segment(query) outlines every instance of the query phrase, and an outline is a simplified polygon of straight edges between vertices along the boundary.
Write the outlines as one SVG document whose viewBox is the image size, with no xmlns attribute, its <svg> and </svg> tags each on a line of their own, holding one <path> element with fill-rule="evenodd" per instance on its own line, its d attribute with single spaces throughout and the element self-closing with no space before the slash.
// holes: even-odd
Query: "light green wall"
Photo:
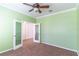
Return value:
<svg viewBox="0 0 79 59">
<path fill-rule="evenodd" d="M 77 23 L 77 46 L 78 48 L 77 49 L 79 53 L 79 5 L 77 8 L 77 20 L 78 18 Z"/>
<path fill-rule="evenodd" d="M 51 44 L 57 45 L 58 46 L 62 46 L 63 47 L 72 49 L 77 50 L 77 10 L 75 9 L 70 11 L 69 11 L 57 14 L 45 17 L 41 18 L 40 18 L 36 21 L 41 24 L 41 42 L 45 42 Z"/>
<path fill-rule="evenodd" d="M 79 11 L 75 10 L 73 10 L 66 12 L 54 15 L 41 18 L 36 21 L 35 19 L 29 16 L 27 16 L 25 15 L 11 10 L 3 7 L 1 5 L 0 8 L 0 52 L 3 51 L 4 51 L 13 47 L 12 43 L 13 44 L 12 38 L 13 40 L 13 34 L 12 36 L 13 32 L 13 19 L 22 20 L 32 22 L 36 23 L 34 22 L 41 23 L 41 42 L 45 42 L 47 43 L 56 45 L 61 46 L 63 47 L 72 49 L 76 50 L 78 49 L 79 51 L 79 42 L 78 44 L 79 40 L 76 38 L 79 38 L 77 34 L 78 34 L 77 32 L 78 28 L 77 26 L 78 22 L 77 17 L 79 13 Z"/>
<path fill-rule="evenodd" d="M 13 40 L 12 42 L 13 38 L 13 19 L 22 20 L 32 22 L 36 23 L 34 22 L 37 21 L 33 18 L 29 16 L 27 16 L 23 14 L 13 11 L 4 7 L 0 6 L 0 52 L 3 51 L 4 51 L 13 47 L 12 43 L 13 45 Z"/>
</svg>

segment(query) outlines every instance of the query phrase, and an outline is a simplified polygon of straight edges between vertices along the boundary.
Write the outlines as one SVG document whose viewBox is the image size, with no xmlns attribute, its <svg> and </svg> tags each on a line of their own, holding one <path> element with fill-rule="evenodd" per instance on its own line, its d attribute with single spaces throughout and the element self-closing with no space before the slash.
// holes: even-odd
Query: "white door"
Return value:
<svg viewBox="0 0 79 59">
<path fill-rule="evenodd" d="M 16 49 L 22 46 L 22 34 L 21 36 L 22 30 L 22 23 L 19 21 L 15 20 L 14 23 L 14 27 L 13 40 L 13 49 Z"/>
<path fill-rule="evenodd" d="M 34 42 L 40 43 L 40 24 L 35 24 L 35 35 Z"/>
</svg>

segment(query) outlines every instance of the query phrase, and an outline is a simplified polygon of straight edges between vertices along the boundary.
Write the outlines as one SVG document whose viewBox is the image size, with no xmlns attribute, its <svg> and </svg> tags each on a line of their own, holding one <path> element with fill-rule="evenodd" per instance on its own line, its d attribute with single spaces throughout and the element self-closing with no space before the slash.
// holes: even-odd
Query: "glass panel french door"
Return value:
<svg viewBox="0 0 79 59">
<path fill-rule="evenodd" d="M 16 22 L 16 41 L 15 39 L 16 43 L 16 46 L 21 44 L 21 23 L 20 22 Z"/>
<path fill-rule="evenodd" d="M 33 41 L 40 43 L 40 24 L 35 24 L 35 40 Z"/>
<path fill-rule="evenodd" d="M 35 40 L 39 40 L 39 34 L 38 29 L 38 25 L 35 25 Z"/>
</svg>

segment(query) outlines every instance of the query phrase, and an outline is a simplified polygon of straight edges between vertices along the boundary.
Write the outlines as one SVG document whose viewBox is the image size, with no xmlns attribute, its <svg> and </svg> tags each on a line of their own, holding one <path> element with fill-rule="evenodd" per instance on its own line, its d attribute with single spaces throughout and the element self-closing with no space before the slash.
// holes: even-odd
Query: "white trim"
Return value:
<svg viewBox="0 0 79 59">
<path fill-rule="evenodd" d="M 19 13 L 27 16 L 32 18 L 36 18 L 35 17 L 27 13 L 22 12 L 17 10 L 13 10 L 13 9 L 4 5 L 1 5 L 0 3 L 1 6 L 13 11 Z"/>
<path fill-rule="evenodd" d="M 22 47 L 23 46 L 23 40 L 22 40 L 22 23 L 23 23 L 23 21 L 20 21 L 21 24 L 21 44 L 18 47 Z M 16 47 L 17 48 L 17 47 Z"/>
<path fill-rule="evenodd" d="M 79 56 L 79 52 L 77 52 L 78 57 Z"/>
<path fill-rule="evenodd" d="M 19 45 L 15 47 L 17 48 L 12 49 L 15 50 L 19 48 L 22 47 L 22 44 Z"/>
<path fill-rule="evenodd" d="M 77 6 L 72 8 L 68 9 L 59 11 L 54 13 L 41 16 L 38 16 L 36 17 L 29 14 L 24 13 L 16 10 L 14 10 L 11 8 L 4 5 L 0 5 L 7 8 L 13 11 L 16 11 L 17 12 L 25 15 L 31 17 L 35 19 L 38 19 L 43 17 L 50 16 L 56 14 L 62 13 L 66 11 L 69 11 L 73 9 L 78 9 L 76 8 L 78 5 L 78 4 L 75 5 Z"/>
<path fill-rule="evenodd" d="M 12 48 L 5 50 L 1 52 L 0 53 L 0 54 L 8 51 L 13 50 L 13 48 Z"/>
<path fill-rule="evenodd" d="M 62 13 L 69 12 L 70 11 L 77 10 L 76 6 L 75 8 L 72 8 L 64 10 L 57 12 L 50 14 L 49 14 L 42 16 L 36 17 L 36 19 L 38 19 L 49 16 L 56 15 Z"/>
<path fill-rule="evenodd" d="M 79 50 L 77 53 L 78 57 L 79 55 Z"/>
<path fill-rule="evenodd" d="M 47 42 L 42 42 L 40 43 L 47 44 L 48 45 L 57 47 L 62 48 L 68 50 L 73 51 L 78 53 L 78 51 L 73 49 L 67 48 L 60 46 L 52 44 L 46 43 Z"/>
<path fill-rule="evenodd" d="M 15 43 L 16 43 L 15 39 L 15 35 L 16 31 L 15 32 L 16 27 L 15 29 L 16 23 L 14 22 L 16 22 L 14 18 L 13 23 L 13 49 L 15 49 Z"/>
<path fill-rule="evenodd" d="M 23 33 L 21 33 L 21 44 L 17 46 L 15 46 L 16 44 L 16 40 L 15 42 L 16 36 L 15 38 L 16 32 L 16 22 L 20 22 L 22 24 L 23 21 L 15 19 L 13 21 L 13 48 L 14 50 L 22 46 L 23 45 L 22 34 Z M 22 32 L 22 28 L 21 26 L 21 32 Z"/>
</svg>

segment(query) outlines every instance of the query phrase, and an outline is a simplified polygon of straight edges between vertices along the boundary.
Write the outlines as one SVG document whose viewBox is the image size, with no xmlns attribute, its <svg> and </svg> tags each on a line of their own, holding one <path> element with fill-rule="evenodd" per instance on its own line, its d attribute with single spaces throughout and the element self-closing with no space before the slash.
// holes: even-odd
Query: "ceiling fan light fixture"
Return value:
<svg viewBox="0 0 79 59">
<path fill-rule="evenodd" d="M 43 9 L 45 8 L 49 8 L 49 5 L 41 5 L 40 3 L 36 3 L 32 5 L 27 3 L 22 3 L 25 5 L 32 6 L 30 7 L 34 8 L 28 11 L 30 12 L 34 10 L 34 12 L 42 13 L 41 9 L 43 8 Z"/>
<path fill-rule="evenodd" d="M 34 11 L 38 11 L 38 8 L 34 8 Z"/>
</svg>

